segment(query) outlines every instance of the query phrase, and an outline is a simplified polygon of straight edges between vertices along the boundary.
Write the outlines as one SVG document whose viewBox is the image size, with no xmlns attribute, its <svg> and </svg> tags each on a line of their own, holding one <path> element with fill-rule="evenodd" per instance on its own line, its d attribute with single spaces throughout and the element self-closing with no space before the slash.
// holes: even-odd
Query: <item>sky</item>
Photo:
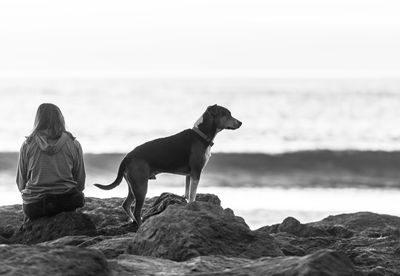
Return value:
<svg viewBox="0 0 400 276">
<path fill-rule="evenodd" d="M 282 0 L 278 1 L 232 0 L 195 1 L 183 0 L 137 1 L 71 0 L 67 1 L 41 0 L 1 0 L 0 5 L 0 76 L 127 75 L 154 76 L 282 76 L 355 76 L 400 77 L 400 0 L 337 0 L 333 1 L 313 0 Z"/>
</svg>

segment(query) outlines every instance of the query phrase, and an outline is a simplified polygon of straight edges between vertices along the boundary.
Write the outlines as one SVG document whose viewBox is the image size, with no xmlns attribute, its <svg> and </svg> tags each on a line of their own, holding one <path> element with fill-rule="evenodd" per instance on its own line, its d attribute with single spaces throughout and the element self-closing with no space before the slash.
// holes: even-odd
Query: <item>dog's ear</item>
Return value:
<svg viewBox="0 0 400 276">
<path fill-rule="evenodd" d="M 217 115 L 218 113 L 218 105 L 216 104 L 211 106 L 210 105 L 207 109 L 207 113 L 208 112 L 213 116 Z"/>
</svg>

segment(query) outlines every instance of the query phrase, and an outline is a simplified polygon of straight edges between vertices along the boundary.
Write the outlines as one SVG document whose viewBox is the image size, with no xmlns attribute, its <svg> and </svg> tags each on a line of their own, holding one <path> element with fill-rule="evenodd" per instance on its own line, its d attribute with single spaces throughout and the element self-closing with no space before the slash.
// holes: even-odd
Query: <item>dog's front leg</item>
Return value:
<svg viewBox="0 0 400 276">
<path fill-rule="evenodd" d="M 189 165 L 191 169 L 190 173 L 189 198 L 189 203 L 195 201 L 196 197 L 197 188 L 199 183 L 200 177 L 204 164 L 204 156 L 201 154 L 202 150 L 198 149 L 193 151 L 197 153 L 198 154 L 193 154 L 191 155 Z"/>
<path fill-rule="evenodd" d="M 188 175 L 186 176 L 185 189 L 185 194 L 184 196 L 186 200 L 189 200 L 190 188 L 190 179 L 191 179 L 190 175 Z"/>
<path fill-rule="evenodd" d="M 190 185 L 189 199 L 189 203 L 194 202 L 196 197 L 197 189 L 199 181 L 199 178 L 191 178 Z"/>
<path fill-rule="evenodd" d="M 198 169 L 194 168 L 191 172 L 190 176 L 190 180 L 189 199 L 189 203 L 193 202 L 196 198 L 197 188 L 199 183 L 201 171 L 201 169 Z"/>
</svg>

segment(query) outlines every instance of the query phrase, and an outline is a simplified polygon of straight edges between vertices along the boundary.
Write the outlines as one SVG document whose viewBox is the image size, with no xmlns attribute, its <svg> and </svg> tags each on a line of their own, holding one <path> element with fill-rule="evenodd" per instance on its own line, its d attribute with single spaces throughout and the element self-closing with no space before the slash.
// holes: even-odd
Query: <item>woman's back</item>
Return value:
<svg viewBox="0 0 400 276">
<path fill-rule="evenodd" d="M 35 201 L 39 198 L 48 193 L 53 194 L 63 194 L 74 188 L 82 191 L 84 187 L 84 181 L 85 177 L 82 159 L 82 150 L 80 144 L 71 134 L 64 132 L 58 140 L 48 139 L 45 133 L 35 135 L 27 139 L 24 143 L 21 149 L 20 166 L 20 170 L 18 170 L 17 182 L 19 187 L 25 187 L 21 190 L 24 203 L 29 203 Z"/>
<path fill-rule="evenodd" d="M 37 111 L 33 131 L 24 142 L 21 148 L 18 162 L 17 177 L 16 181 L 22 196 L 24 214 L 30 219 L 53 215 L 67 211 L 72 211 L 84 205 L 84 195 L 85 173 L 82 149 L 79 143 L 65 128 L 65 121 L 60 109 L 55 104 L 45 103 L 40 105 Z"/>
</svg>

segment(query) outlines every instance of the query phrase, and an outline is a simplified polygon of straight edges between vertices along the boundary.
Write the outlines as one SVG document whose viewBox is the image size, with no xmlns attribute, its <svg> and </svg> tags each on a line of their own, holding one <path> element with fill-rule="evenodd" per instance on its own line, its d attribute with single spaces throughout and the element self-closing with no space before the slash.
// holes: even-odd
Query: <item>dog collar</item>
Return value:
<svg viewBox="0 0 400 276">
<path fill-rule="evenodd" d="M 191 129 L 195 132 L 202 138 L 211 146 L 215 145 L 214 144 L 212 139 L 210 138 L 199 129 L 200 128 L 195 127 Z"/>
</svg>

